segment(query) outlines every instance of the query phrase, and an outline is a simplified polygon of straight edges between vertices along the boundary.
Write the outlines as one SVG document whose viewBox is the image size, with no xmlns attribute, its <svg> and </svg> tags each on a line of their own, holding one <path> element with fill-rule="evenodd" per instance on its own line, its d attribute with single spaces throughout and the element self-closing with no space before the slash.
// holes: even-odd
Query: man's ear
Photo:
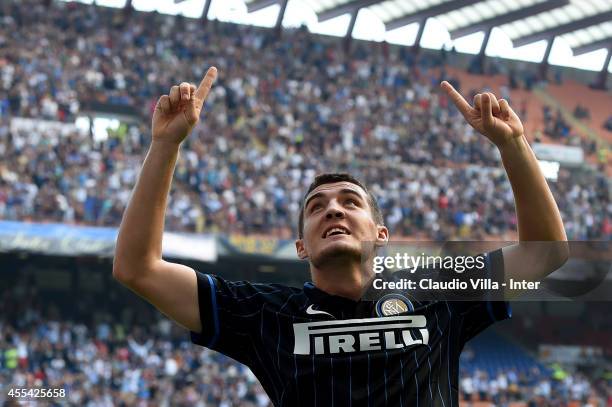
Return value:
<svg viewBox="0 0 612 407">
<path fill-rule="evenodd" d="M 389 232 L 385 225 L 377 225 L 377 236 L 376 245 L 379 246 L 385 246 L 387 243 L 389 239 Z"/>
<path fill-rule="evenodd" d="M 295 241 L 295 244 L 298 257 L 302 260 L 303 260 L 308 258 L 308 254 L 303 241 L 302 239 L 299 239 Z"/>
</svg>

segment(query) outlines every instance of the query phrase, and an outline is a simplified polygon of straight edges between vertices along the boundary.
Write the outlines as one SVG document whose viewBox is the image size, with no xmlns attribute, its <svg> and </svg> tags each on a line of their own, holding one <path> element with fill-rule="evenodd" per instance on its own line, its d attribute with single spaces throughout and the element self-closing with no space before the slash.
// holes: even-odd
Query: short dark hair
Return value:
<svg viewBox="0 0 612 407">
<path fill-rule="evenodd" d="M 340 182 L 348 182 L 356 185 L 363 189 L 367 196 L 367 201 L 370 207 L 371 213 L 374 220 L 378 225 L 384 225 L 384 219 L 376 198 L 367 188 L 364 184 L 354 177 L 347 173 L 322 173 L 324 174 L 317 175 L 309 187 L 303 198 L 300 208 L 298 223 L 298 237 L 303 239 L 304 213 L 304 205 L 307 197 L 314 189 L 321 185 Z"/>
</svg>

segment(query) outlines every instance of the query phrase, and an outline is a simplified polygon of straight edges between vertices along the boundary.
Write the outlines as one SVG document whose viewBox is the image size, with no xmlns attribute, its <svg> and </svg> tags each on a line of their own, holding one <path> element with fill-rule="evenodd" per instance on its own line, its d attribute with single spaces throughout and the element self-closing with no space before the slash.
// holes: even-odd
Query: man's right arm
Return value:
<svg viewBox="0 0 612 407">
<path fill-rule="evenodd" d="M 117 280 L 156 307 L 159 311 L 191 331 L 198 332 L 202 330 L 197 303 L 197 284 L 194 270 L 185 266 L 164 261 L 161 256 L 163 231 L 166 203 L 172 177 L 178 154 L 178 146 L 153 141 L 145 160 L 138 180 L 120 226 L 113 265 L 113 275 Z"/>
<path fill-rule="evenodd" d="M 186 83 L 172 87 L 170 93 L 160 98 L 154 112 L 152 127 L 152 141 L 137 182 L 125 212 L 120 226 L 113 265 L 113 277 L 155 306 L 158 310 L 192 332 L 202 332 L 198 302 L 197 280 L 195 271 L 189 267 L 164 261 L 162 257 L 162 240 L 167 199 L 181 143 L 197 124 L 202 107 L 216 76 L 216 68 L 210 68 L 198 88 Z"/>
</svg>

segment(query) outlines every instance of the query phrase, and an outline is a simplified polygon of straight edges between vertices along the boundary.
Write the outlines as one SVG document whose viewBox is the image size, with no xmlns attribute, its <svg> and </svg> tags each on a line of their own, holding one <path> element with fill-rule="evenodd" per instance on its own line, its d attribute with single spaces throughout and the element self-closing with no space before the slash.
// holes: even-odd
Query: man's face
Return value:
<svg viewBox="0 0 612 407">
<path fill-rule="evenodd" d="M 362 254 L 362 242 L 383 242 L 388 238 L 388 230 L 383 226 L 377 225 L 373 218 L 367 195 L 363 189 L 357 185 L 349 182 L 339 182 L 320 185 L 307 196 L 304 207 L 303 238 L 296 241 L 298 256 L 303 259 L 308 258 L 313 265 L 319 267 L 327 261 L 343 258 L 352 258 L 360 261 Z"/>
</svg>

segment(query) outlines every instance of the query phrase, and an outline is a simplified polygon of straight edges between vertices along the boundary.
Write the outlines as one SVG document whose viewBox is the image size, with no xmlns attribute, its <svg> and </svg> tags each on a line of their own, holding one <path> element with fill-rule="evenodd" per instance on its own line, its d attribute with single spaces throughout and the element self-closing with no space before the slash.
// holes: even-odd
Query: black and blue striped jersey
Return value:
<svg viewBox="0 0 612 407">
<path fill-rule="evenodd" d="M 381 312 L 381 301 L 355 300 L 328 294 L 309 282 L 298 288 L 275 284 L 256 284 L 244 281 L 230 282 L 216 276 L 197 272 L 200 313 L 203 333 L 190 332 L 192 342 L 220 352 L 248 366 L 258 378 L 274 404 L 278 406 L 458 406 L 458 379 L 459 357 L 464 344 L 471 338 L 495 322 L 510 317 L 510 311 L 507 302 L 479 301 L 421 301 L 406 299 L 395 312 Z M 487 267 L 503 273 L 503 257 L 499 249 L 487 255 Z"/>
</svg>

